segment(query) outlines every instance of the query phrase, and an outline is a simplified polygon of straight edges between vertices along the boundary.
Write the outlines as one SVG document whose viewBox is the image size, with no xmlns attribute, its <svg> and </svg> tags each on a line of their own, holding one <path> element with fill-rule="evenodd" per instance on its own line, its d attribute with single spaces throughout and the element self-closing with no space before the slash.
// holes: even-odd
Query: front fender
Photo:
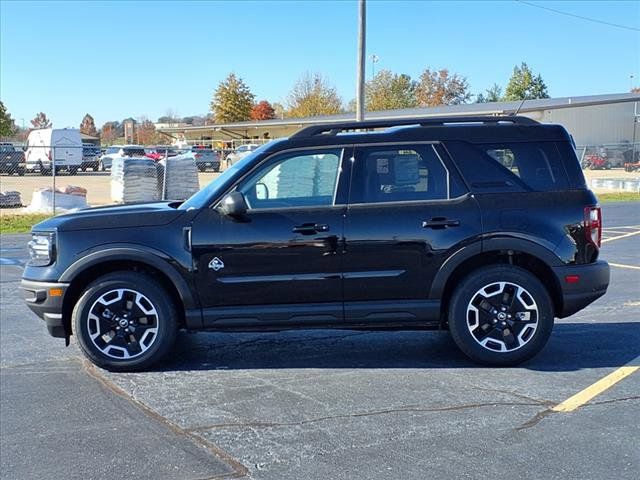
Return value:
<svg viewBox="0 0 640 480">
<path fill-rule="evenodd" d="M 185 309 L 197 309 L 199 306 L 188 283 L 177 268 L 181 268 L 176 261 L 163 252 L 146 246 L 138 245 L 115 245 L 108 248 L 101 247 L 97 250 L 84 252 L 81 258 L 74 262 L 63 272 L 58 281 L 62 282 L 71 283 L 80 273 L 93 266 L 110 261 L 131 261 L 146 264 L 157 269 L 167 276 L 176 288 L 184 305 Z"/>
</svg>

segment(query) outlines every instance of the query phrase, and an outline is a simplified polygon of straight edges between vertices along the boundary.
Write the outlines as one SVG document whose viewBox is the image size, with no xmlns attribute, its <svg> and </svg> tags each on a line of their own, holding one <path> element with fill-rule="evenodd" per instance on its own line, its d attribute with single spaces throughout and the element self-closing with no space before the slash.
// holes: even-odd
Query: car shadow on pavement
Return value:
<svg viewBox="0 0 640 480">
<path fill-rule="evenodd" d="M 231 333 L 203 332 L 195 334 L 181 333 L 174 351 L 159 368 L 168 371 L 182 370 L 320 368 L 478 368 L 476 364 L 467 359 L 457 348 L 447 332 L 422 331 L 372 332 L 345 330 L 299 330 L 274 333 Z M 518 367 L 539 371 L 572 371 L 589 368 L 619 367 L 628 363 L 640 356 L 640 322 L 621 322 L 617 323 L 561 323 L 556 325 L 549 343 L 536 357 Z"/>
</svg>

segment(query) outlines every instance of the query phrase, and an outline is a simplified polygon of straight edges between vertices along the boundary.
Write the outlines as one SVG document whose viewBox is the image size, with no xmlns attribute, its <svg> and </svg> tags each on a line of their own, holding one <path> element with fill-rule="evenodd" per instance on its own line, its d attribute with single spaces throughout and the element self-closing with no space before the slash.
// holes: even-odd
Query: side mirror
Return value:
<svg viewBox="0 0 640 480">
<path fill-rule="evenodd" d="M 241 216 L 247 213 L 248 209 L 248 206 L 245 199 L 243 194 L 241 192 L 235 191 L 226 195 L 222 200 L 218 209 L 225 215 L 234 217 Z"/>
</svg>

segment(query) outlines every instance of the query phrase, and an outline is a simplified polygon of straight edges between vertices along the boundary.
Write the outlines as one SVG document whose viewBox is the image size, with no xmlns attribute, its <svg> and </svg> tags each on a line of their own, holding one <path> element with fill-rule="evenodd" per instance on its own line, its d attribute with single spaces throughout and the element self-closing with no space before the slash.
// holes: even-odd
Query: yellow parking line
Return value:
<svg viewBox="0 0 640 480">
<path fill-rule="evenodd" d="M 640 266 L 627 265 L 623 264 L 613 263 L 609 262 L 609 265 L 614 267 L 631 269 L 638 270 L 640 270 Z"/>
<path fill-rule="evenodd" d="M 640 234 L 640 231 L 634 231 L 636 232 L 632 232 L 614 237 L 605 239 L 602 240 L 602 244 L 603 243 L 619 239 L 629 237 Z"/>
<path fill-rule="evenodd" d="M 570 412 L 585 404 L 595 397 L 636 371 L 640 368 L 639 366 L 626 366 L 620 368 L 591 385 L 580 392 L 552 408 L 551 410 L 555 412 Z"/>
</svg>

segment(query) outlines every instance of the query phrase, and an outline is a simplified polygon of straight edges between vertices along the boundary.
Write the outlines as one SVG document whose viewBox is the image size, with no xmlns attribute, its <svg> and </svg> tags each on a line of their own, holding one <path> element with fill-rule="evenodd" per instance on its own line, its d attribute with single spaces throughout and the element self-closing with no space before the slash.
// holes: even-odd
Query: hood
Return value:
<svg viewBox="0 0 640 480">
<path fill-rule="evenodd" d="M 184 214 L 185 210 L 178 210 L 172 206 L 170 202 L 155 202 L 147 203 L 99 207 L 94 207 L 71 213 L 56 216 L 39 223 L 33 227 L 32 231 L 52 231 L 97 230 L 102 229 L 159 226 L 166 225 Z"/>
</svg>

